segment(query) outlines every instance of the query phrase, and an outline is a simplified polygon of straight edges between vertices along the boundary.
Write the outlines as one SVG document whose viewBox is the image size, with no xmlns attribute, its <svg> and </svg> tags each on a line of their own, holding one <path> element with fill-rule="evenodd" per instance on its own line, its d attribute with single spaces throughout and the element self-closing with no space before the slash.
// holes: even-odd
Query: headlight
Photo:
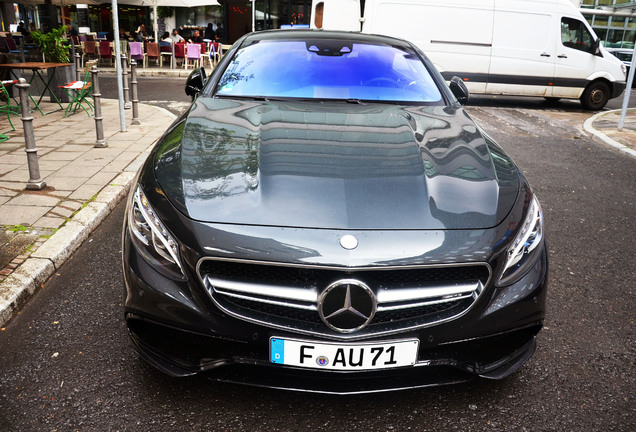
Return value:
<svg viewBox="0 0 636 432">
<path fill-rule="evenodd" d="M 139 186 L 136 188 L 128 214 L 128 226 L 134 243 L 140 253 L 148 262 L 157 266 L 168 270 L 179 275 L 184 275 L 183 268 L 179 256 L 178 244 L 160 220 L 150 205 L 145 195 Z"/>
<path fill-rule="evenodd" d="M 623 73 L 627 80 L 627 68 L 625 64 L 626 63 L 621 63 L 621 69 Z"/>
<path fill-rule="evenodd" d="M 535 262 L 543 242 L 543 216 L 541 206 L 534 195 L 521 228 L 506 252 L 506 261 L 497 285 L 507 285 L 514 282 L 523 276 Z"/>
</svg>

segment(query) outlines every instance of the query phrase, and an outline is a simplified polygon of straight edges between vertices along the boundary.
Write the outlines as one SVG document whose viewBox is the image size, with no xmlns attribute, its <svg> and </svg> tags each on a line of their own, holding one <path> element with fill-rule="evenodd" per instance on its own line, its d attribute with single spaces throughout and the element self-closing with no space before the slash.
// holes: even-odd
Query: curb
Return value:
<svg viewBox="0 0 636 432">
<path fill-rule="evenodd" d="M 636 150 L 630 148 L 611 138 L 602 132 L 594 128 L 593 125 L 594 121 L 603 116 L 612 113 L 619 112 L 622 110 L 618 109 L 598 113 L 586 120 L 583 125 L 583 129 L 592 136 L 593 140 L 599 143 L 615 149 L 622 153 L 632 157 L 632 158 L 636 158 Z"/>
<path fill-rule="evenodd" d="M 1 283 L 2 289 L 0 293 L 0 326 L 4 326 L 28 300 L 64 263 L 81 245 L 89 236 L 92 231 L 108 216 L 121 200 L 127 196 L 138 169 L 149 155 L 153 142 L 108 185 L 101 190 L 94 200 L 88 203 L 69 221 L 47 240 L 23 263 L 15 270 Z M 153 106 L 154 109 L 163 110 L 176 120 L 177 116 L 162 108 Z"/>
</svg>

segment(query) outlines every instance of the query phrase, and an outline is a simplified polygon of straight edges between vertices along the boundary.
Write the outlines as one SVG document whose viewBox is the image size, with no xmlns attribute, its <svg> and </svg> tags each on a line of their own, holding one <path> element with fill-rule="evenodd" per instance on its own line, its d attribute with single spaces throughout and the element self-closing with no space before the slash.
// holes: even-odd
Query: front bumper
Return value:
<svg viewBox="0 0 636 432">
<path fill-rule="evenodd" d="M 509 286 L 496 288 L 491 281 L 477 301 L 466 314 L 442 324 L 411 330 L 395 335 L 366 339 L 376 341 L 389 341 L 393 338 L 417 338 L 420 342 L 417 363 L 411 367 L 365 372 L 339 372 L 296 368 L 269 363 L 269 337 L 277 337 L 324 341 L 324 336 L 314 337 L 252 323 L 226 315 L 215 306 L 196 278 L 192 277 L 187 281 L 175 281 L 162 276 L 140 256 L 132 244 L 124 229 L 124 277 L 126 288 L 125 317 L 134 347 L 144 359 L 159 369 L 173 376 L 183 376 L 201 373 L 217 380 L 288 389 L 332 393 L 354 393 L 392 390 L 462 382 L 477 376 L 496 379 L 503 378 L 516 370 L 531 357 L 535 348 L 535 337 L 542 326 L 547 285 L 547 254 L 544 247 L 536 264 L 521 280 Z"/>
<path fill-rule="evenodd" d="M 612 88 L 612 93 L 610 99 L 616 98 L 622 94 L 626 87 L 626 82 L 620 82 L 618 81 L 613 83 Z"/>
</svg>

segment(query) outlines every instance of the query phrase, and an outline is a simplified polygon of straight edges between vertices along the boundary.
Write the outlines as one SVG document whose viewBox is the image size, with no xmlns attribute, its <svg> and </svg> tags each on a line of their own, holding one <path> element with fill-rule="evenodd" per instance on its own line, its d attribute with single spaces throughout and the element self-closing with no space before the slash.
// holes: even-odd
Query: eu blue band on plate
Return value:
<svg viewBox="0 0 636 432">
<path fill-rule="evenodd" d="M 271 346 L 270 348 L 271 362 L 275 363 L 284 364 L 284 340 L 276 339 L 272 338 L 270 342 Z"/>
</svg>

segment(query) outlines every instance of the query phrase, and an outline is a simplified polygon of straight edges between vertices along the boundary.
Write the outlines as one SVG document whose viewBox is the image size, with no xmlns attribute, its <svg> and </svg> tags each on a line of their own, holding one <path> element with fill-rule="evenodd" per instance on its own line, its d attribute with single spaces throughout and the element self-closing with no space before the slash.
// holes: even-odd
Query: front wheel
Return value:
<svg viewBox="0 0 636 432">
<path fill-rule="evenodd" d="M 590 110 L 600 110 L 607 104 L 610 94 L 610 88 L 605 82 L 599 81 L 595 81 L 588 85 L 581 97 L 580 100 L 584 108 Z"/>
</svg>

